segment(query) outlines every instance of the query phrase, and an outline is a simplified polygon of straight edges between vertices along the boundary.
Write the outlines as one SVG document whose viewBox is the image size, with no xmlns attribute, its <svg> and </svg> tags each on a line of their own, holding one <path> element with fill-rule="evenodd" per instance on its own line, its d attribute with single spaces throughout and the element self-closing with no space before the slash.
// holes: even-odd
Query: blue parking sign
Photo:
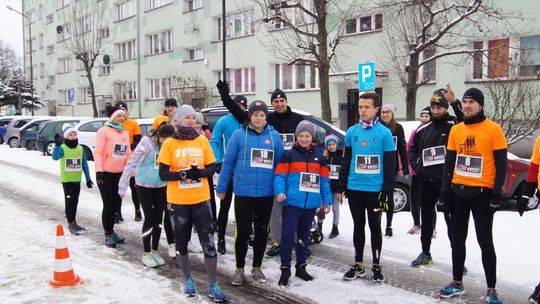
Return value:
<svg viewBox="0 0 540 304">
<path fill-rule="evenodd" d="M 371 62 L 366 62 L 368 63 L 362 63 L 358 65 L 358 76 L 359 90 L 362 91 L 374 91 L 375 89 L 375 64 Z"/>
<path fill-rule="evenodd" d="M 72 103 L 75 101 L 75 90 L 74 88 L 70 88 L 68 91 L 68 100 L 71 104 Z"/>
</svg>

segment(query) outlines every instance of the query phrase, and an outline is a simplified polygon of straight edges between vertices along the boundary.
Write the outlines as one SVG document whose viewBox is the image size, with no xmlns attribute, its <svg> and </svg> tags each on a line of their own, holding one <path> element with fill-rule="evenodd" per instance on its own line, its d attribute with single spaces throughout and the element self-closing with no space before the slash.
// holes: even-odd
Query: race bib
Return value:
<svg viewBox="0 0 540 304">
<path fill-rule="evenodd" d="M 251 153 L 250 166 L 253 167 L 264 168 L 269 169 L 273 169 L 273 161 L 274 151 L 265 149 L 259 149 L 253 148 L 251 149 Z"/>
<path fill-rule="evenodd" d="M 115 144 L 113 150 L 113 155 L 112 153 L 113 158 L 125 158 L 127 154 L 127 145 L 123 144 Z"/>
<path fill-rule="evenodd" d="M 395 151 L 397 151 L 397 145 L 398 141 L 397 136 L 393 136 L 394 148 Z"/>
<path fill-rule="evenodd" d="M 458 175 L 467 177 L 478 178 L 482 178 L 483 158 L 480 156 L 458 155 L 457 156 L 455 168 L 455 173 Z"/>
<path fill-rule="evenodd" d="M 303 192 L 321 193 L 320 192 L 320 178 L 319 174 L 302 172 L 300 176 L 300 183 L 299 190 Z"/>
<path fill-rule="evenodd" d="M 442 146 L 439 146 L 428 148 L 422 150 L 422 154 L 423 166 L 426 167 L 435 165 L 444 164 L 445 160 L 446 151 L 445 146 L 441 145 Z"/>
<path fill-rule="evenodd" d="M 380 172 L 380 160 L 379 155 L 356 155 L 355 173 L 364 174 L 379 174 Z"/>
<path fill-rule="evenodd" d="M 281 133 L 280 136 L 283 144 L 284 150 L 289 150 L 292 148 L 295 141 L 295 138 L 294 133 Z"/>
<path fill-rule="evenodd" d="M 65 161 L 65 171 L 68 172 L 77 172 L 81 171 L 82 167 L 82 160 L 77 158 L 66 158 Z"/>
<path fill-rule="evenodd" d="M 339 178 L 340 165 L 328 165 L 329 171 L 329 179 L 334 180 L 340 179 Z"/>
</svg>

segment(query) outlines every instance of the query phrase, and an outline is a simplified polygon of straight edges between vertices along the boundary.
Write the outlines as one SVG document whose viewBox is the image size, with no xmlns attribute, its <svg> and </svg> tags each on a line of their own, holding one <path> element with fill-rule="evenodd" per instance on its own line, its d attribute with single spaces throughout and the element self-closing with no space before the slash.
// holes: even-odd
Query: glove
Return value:
<svg viewBox="0 0 540 304">
<path fill-rule="evenodd" d="M 230 92 L 229 87 L 226 81 L 219 80 L 216 86 L 217 86 L 219 93 L 223 100 L 223 96 L 229 96 Z"/>
<path fill-rule="evenodd" d="M 500 209 L 501 198 L 501 194 L 499 193 L 492 193 L 491 195 L 489 209 L 490 207 L 490 211 L 494 213 Z"/>
<path fill-rule="evenodd" d="M 60 146 L 61 145 L 63 140 L 62 136 L 58 133 L 57 132 L 54 136 L 54 141 L 57 146 Z"/>
<path fill-rule="evenodd" d="M 100 184 L 104 184 L 104 172 L 96 172 L 96 181 L 98 185 Z"/>
<path fill-rule="evenodd" d="M 198 167 L 192 164 L 191 169 L 190 169 L 186 171 L 185 170 L 186 174 L 185 179 L 195 180 L 199 180 L 200 178 L 200 171 Z"/>
<path fill-rule="evenodd" d="M 92 181 L 90 180 L 86 182 L 87 189 L 88 188 L 90 189 L 93 188 L 93 184 L 94 185 Z"/>
<path fill-rule="evenodd" d="M 379 207 L 381 208 L 383 212 L 386 212 L 389 208 L 388 204 L 393 200 L 393 189 L 385 189 L 379 193 L 378 199 L 379 203 Z"/>
<path fill-rule="evenodd" d="M 527 205 L 530 199 L 531 198 L 525 195 L 523 195 L 518 199 L 517 206 L 518 212 L 521 217 L 527 209 Z"/>
<path fill-rule="evenodd" d="M 436 207 L 437 211 L 441 212 L 446 213 L 450 212 L 451 208 L 450 196 L 448 191 L 443 191 L 441 190 L 437 199 Z"/>
<path fill-rule="evenodd" d="M 216 171 L 215 169 L 215 173 L 220 174 L 221 169 L 222 167 L 222 163 L 218 163 L 215 165 Z"/>
</svg>

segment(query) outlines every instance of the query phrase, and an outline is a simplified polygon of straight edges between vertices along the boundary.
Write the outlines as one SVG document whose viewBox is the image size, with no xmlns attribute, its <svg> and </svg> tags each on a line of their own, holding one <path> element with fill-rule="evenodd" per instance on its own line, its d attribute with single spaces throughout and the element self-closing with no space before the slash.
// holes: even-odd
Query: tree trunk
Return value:
<svg viewBox="0 0 540 304">
<path fill-rule="evenodd" d="M 317 40 L 319 44 L 319 54 L 314 56 L 317 58 L 320 89 L 322 119 L 328 123 L 332 123 L 332 113 L 330 101 L 329 74 L 330 64 L 328 54 L 328 32 L 326 26 L 326 22 L 327 6 L 325 1 L 319 1 L 316 2 L 316 9 L 318 17 L 317 21 L 318 27 Z"/>
<path fill-rule="evenodd" d="M 91 73 L 91 69 L 86 70 L 87 74 L 86 76 L 88 80 L 91 97 L 92 103 L 93 113 L 93 117 L 96 118 L 98 117 L 98 112 L 96 100 L 94 83 L 93 82 L 93 78 Z"/>
<path fill-rule="evenodd" d="M 320 64 L 318 72 L 319 76 L 320 86 L 321 110 L 322 114 L 322 119 L 328 122 L 328 123 L 332 123 L 332 113 L 330 101 L 329 82 L 329 66 L 326 64 Z"/>
<path fill-rule="evenodd" d="M 419 54 L 413 54 L 409 56 L 410 61 L 407 72 L 408 77 L 406 87 L 406 120 L 416 120 L 416 105 L 417 91 L 419 87 L 418 83 L 419 63 Z"/>
</svg>

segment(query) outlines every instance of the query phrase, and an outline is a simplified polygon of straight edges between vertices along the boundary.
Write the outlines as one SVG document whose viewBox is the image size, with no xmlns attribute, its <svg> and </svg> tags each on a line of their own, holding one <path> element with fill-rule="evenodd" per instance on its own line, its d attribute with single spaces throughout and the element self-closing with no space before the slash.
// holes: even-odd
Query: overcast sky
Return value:
<svg viewBox="0 0 540 304">
<path fill-rule="evenodd" d="M 21 12 L 21 0 L 0 0 L 0 39 L 14 48 L 18 55 L 22 58 L 23 50 L 22 25 L 22 17 L 18 14 L 5 8 L 8 5 Z"/>
</svg>

